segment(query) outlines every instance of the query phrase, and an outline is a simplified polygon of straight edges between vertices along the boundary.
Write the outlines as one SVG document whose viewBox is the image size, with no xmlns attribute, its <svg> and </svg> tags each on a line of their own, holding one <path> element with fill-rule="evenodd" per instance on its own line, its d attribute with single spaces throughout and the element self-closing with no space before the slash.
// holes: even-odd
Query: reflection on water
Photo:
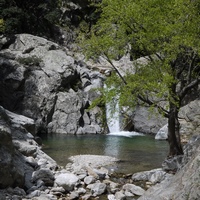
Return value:
<svg viewBox="0 0 200 200">
<path fill-rule="evenodd" d="M 112 135 L 83 135 L 79 136 L 61 135 L 54 135 L 43 140 L 44 144 L 43 152 L 45 152 L 58 162 L 58 164 L 62 165 L 66 165 L 69 161 L 68 159 L 70 156 L 84 154 L 103 155 L 112 156 L 117 158 L 121 160 L 115 168 L 118 172 L 125 173 L 133 173 L 138 171 L 149 170 L 154 168 L 161 167 L 161 163 L 165 158 L 167 154 L 168 148 L 167 142 L 163 141 L 156 141 L 153 137 L 149 136 L 139 136 L 127 137 Z"/>
</svg>

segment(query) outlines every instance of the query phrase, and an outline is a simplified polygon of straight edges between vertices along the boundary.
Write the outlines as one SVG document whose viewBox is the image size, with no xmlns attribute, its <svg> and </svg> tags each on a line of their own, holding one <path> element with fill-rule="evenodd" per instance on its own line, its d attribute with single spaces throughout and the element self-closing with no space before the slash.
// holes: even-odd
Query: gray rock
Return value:
<svg viewBox="0 0 200 200">
<path fill-rule="evenodd" d="M 25 159 L 26 163 L 30 164 L 32 167 L 36 167 L 38 165 L 36 160 L 31 156 L 27 157 L 25 157 Z"/>
<path fill-rule="evenodd" d="M 85 196 L 84 194 L 81 198 L 83 199 L 81 200 L 89 200 L 90 199 L 92 195 L 91 194 L 87 194 Z"/>
<path fill-rule="evenodd" d="M 178 156 L 170 158 L 164 160 L 162 164 L 163 170 L 168 171 L 174 171 L 174 172 L 181 168 L 183 156 L 181 155 L 179 156 Z"/>
<path fill-rule="evenodd" d="M 23 155 L 28 156 L 33 156 L 34 154 L 37 150 L 37 146 L 33 145 L 29 145 L 26 141 L 13 140 L 13 143 L 14 145 Z"/>
<path fill-rule="evenodd" d="M 106 176 L 106 171 L 105 170 L 97 169 L 93 169 L 96 174 L 97 174 L 100 179 L 104 179 Z"/>
<path fill-rule="evenodd" d="M 109 194 L 108 196 L 107 194 L 107 199 L 110 200 L 116 200 L 115 195 L 111 194 Z"/>
<path fill-rule="evenodd" d="M 119 191 L 115 193 L 115 196 L 116 200 L 125 200 L 126 198 L 125 193 L 124 195 L 123 191 Z"/>
<path fill-rule="evenodd" d="M 126 184 L 123 186 L 123 190 L 128 191 L 126 192 L 131 192 L 133 194 L 140 196 L 144 194 L 145 190 L 140 187 L 133 184 Z"/>
<path fill-rule="evenodd" d="M 78 188 L 77 193 L 78 191 L 79 196 L 81 194 L 85 194 L 86 192 L 87 191 L 83 188 Z"/>
<path fill-rule="evenodd" d="M 160 128 L 155 137 L 156 140 L 166 140 L 168 137 L 168 124 L 165 125 L 161 128 Z"/>
<path fill-rule="evenodd" d="M 32 192 L 27 196 L 27 197 L 31 199 L 33 199 L 35 197 L 39 197 L 41 195 L 41 191 L 40 190 L 36 190 Z"/>
<path fill-rule="evenodd" d="M 153 184 L 161 182 L 165 177 L 166 176 L 166 172 L 162 169 L 156 169 L 148 171 L 147 171 L 135 173 L 132 176 L 132 180 L 135 181 L 144 181 L 148 182 L 146 181 L 153 183 Z"/>
<path fill-rule="evenodd" d="M 57 185 L 64 188 L 67 191 L 71 191 L 73 190 L 75 185 L 79 182 L 79 180 L 77 176 L 71 173 L 63 173 L 65 174 L 61 174 L 57 176 L 56 175 L 55 184 Z"/>
<path fill-rule="evenodd" d="M 102 183 L 94 183 L 93 185 L 92 183 L 91 191 L 94 197 L 95 196 L 100 195 L 104 193 L 105 193 L 106 189 L 106 184 Z"/>
<path fill-rule="evenodd" d="M 7 110 L 6 109 L 6 113 L 12 122 L 15 126 L 17 125 L 21 125 L 23 127 L 29 132 L 34 135 L 35 135 L 35 123 L 33 119 L 26 117 L 25 116 L 16 114 Z"/>
<path fill-rule="evenodd" d="M 53 192 L 57 192 L 64 193 L 65 191 L 66 190 L 62 187 L 54 187 L 50 190 Z"/>
<path fill-rule="evenodd" d="M 153 134 L 151 133 L 156 134 L 162 126 L 164 126 L 167 122 L 166 118 L 165 118 L 159 114 L 158 113 L 155 109 L 154 112 L 148 110 L 148 108 L 142 107 L 137 107 L 132 118 L 133 123 L 134 127 L 134 130 L 142 133 Z"/>
<path fill-rule="evenodd" d="M 84 178 L 84 182 L 87 186 L 88 185 L 95 182 L 96 179 L 92 176 L 88 176 Z"/>
<path fill-rule="evenodd" d="M 69 199 L 73 200 L 74 199 L 78 199 L 79 197 L 79 193 L 76 191 L 74 191 L 70 193 L 69 198 Z"/>
</svg>

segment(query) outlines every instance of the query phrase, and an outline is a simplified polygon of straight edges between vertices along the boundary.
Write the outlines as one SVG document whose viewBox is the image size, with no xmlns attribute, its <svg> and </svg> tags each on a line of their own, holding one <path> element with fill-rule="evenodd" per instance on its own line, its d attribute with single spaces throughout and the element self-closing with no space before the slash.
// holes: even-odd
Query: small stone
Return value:
<svg viewBox="0 0 200 200">
<path fill-rule="evenodd" d="M 84 178 L 84 183 L 88 185 L 95 182 L 95 178 L 92 176 L 88 176 Z"/>
<path fill-rule="evenodd" d="M 123 189 L 136 195 L 140 196 L 144 194 L 145 190 L 140 187 L 133 184 L 125 184 L 123 187 Z"/>
<path fill-rule="evenodd" d="M 76 191 L 74 191 L 70 193 L 69 198 L 71 200 L 80 198 L 79 197 L 79 193 Z"/>
</svg>

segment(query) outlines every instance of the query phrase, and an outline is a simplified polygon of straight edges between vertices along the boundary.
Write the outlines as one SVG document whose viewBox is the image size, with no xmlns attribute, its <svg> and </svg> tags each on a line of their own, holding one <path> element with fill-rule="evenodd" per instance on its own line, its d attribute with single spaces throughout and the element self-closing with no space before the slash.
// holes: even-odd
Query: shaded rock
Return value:
<svg viewBox="0 0 200 200">
<path fill-rule="evenodd" d="M 14 145 L 23 155 L 28 156 L 33 156 L 36 151 L 37 151 L 37 147 L 36 146 L 27 144 L 27 143 L 28 142 L 24 141 L 13 140 L 13 143 Z"/>
<path fill-rule="evenodd" d="M 12 122 L 12 123 L 15 127 L 17 125 L 15 124 L 20 125 L 23 127 L 29 132 L 34 135 L 35 135 L 35 123 L 33 119 L 26 117 L 25 116 L 16 114 L 7 110 L 6 109 L 6 113 Z"/>
<path fill-rule="evenodd" d="M 38 180 L 42 180 L 46 186 L 53 186 L 54 182 L 54 176 L 52 171 L 48 169 L 40 169 L 37 171 L 33 172 L 32 179 L 33 182 L 37 182 Z"/>
<path fill-rule="evenodd" d="M 183 156 L 181 155 L 179 156 L 178 156 L 170 158 L 164 160 L 162 164 L 163 170 L 168 171 L 174 171 L 174 172 L 181 168 L 182 164 L 182 162 Z"/>
</svg>

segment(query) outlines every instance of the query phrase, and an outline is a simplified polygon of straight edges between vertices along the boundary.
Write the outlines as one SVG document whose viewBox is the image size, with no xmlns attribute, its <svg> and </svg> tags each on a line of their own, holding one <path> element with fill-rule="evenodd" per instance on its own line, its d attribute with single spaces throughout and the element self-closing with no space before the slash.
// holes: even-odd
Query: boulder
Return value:
<svg viewBox="0 0 200 200">
<path fill-rule="evenodd" d="M 153 183 L 153 184 L 161 182 L 165 177 L 166 176 L 166 172 L 163 169 L 159 168 L 158 169 L 154 169 L 149 171 L 139 172 L 133 174 L 132 176 L 132 180 L 135 181 L 144 181 L 148 182 L 146 181 Z"/>
<path fill-rule="evenodd" d="M 134 130 L 138 132 L 150 134 L 156 134 L 159 130 L 162 127 L 167 123 L 167 119 L 160 115 L 156 110 L 156 109 L 149 111 L 149 109 L 144 107 L 137 107 L 131 119 L 134 127 Z"/>
<path fill-rule="evenodd" d="M 87 185 L 91 184 L 95 182 L 95 178 L 92 176 L 86 176 L 84 179 L 84 183 Z"/>
<path fill-rule="evenodd" d="M 119 191 L 115 193 L 115 198 L 118 200 L 125 200 L 126 198 L 126 197 L 123 191 Z"/>
<path fill-rule="evenodd" d="M 102 183 L 94 183 L 93 185 L 92 183 L 91 191 L 94 197 L 95 196 L 100 195 L 104 193 L 105 193 L 106 189 L 106 184 Z"/>
<path fill-rule="evenodd" d="M 145 190 L 140 187 L 133 184 L 126 184 L 123 186 L 123 190 L 128 191 L 126 192 L 131 192 L 133 194 L 140 196 L 144 194 Z"/>
<path fill-rule="evenodd" d="M 165 125 L 161 128 L 160 128 L 155 137 L 156 140 L 166 140 L 168 137 L 168 124 Z"/>
<path fill-rule="evenodd" d="M 54 175 L 52 171 L 48 169 L 47 169 L 44 168 L 40 169 L 36 171 L 33 172 L 32 176 L 32 180 L 33 182 L 37 182 L 38 180 L 42 180 L 46 186 L 53 186 L 54 182 Z"/>
<path fill-rule="evenodd" d="M 75 185 L 79 182 L 79 180 L 77 176 L 71 173 L 65 173 L 61 174 L 60 173 L 57 177 L 56 175 L 55 183 L 57 186 L 62 187 L 67 191 L 68 191 L 68 192 L 73 190 Z"/>
</svg>

